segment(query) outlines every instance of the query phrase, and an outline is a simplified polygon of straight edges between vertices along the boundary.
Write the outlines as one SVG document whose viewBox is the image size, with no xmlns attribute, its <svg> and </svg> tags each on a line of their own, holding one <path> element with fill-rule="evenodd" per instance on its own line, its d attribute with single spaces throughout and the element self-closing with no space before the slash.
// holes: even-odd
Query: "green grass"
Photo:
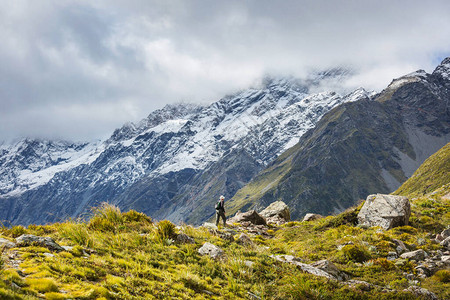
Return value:
<svg viewBox="0 0 450 300">
<path fill-rule="evenodd" d="M 252 236 L 253 245 L 242 245 L 221 239 L 204 228 L 195 228 L 188 226 L 177 227 L 169 221 L 153 222 L 148 216 L 132 211 L 123 213 L 116 207 L 106 204 L 94 210 L 91 220 L 87 222 L 70 220 L 66 222 L 40 226 L 33 225 L 19 230 L 32 234 L 53 237 L 59 244 L 72 246 L 71 250 L 54 253 L 54 257 L 45 256 L 50 250 L 36 246 L 5 250 L 3 260 L 7 259 L 7 251 L 16 252 L 22 261 L 19 268 L 22 273 L 4 265 L 0 270 L 0 299 L 89 299 L 248 299 L 247 291 L 263 299 L 416 299 L 411 293 L 403 292 L 410 284 L 404 277 L 404 272 L 414 273 L 417 263 L 408 261 L 392 262 L 386 259 L 387 253 L 396 249 L 395 239 L 403 241 L 407 247 L 418 247 L 428 251 L 437 249 L 438 245 L 434 244 L 426 237 L 428 233 L 444 227 L 448 222 L 449 209 L 448 202 L 440 196 L 449 192 L 449 187 L 442 187 L 435 193 L 430 193 L 412 200 L 413 213 L 410 225 L 382 231 L 377 228 L 362 229 L 356 225 L 356 216 L 361 206 L 354 207 L 338 215 L 307 222 L 294 221 L 270 230 L 271 239 L 260 235 Z M 385 292 L 380 289 L 365 291 L 362 286 L 351 287 L 305 273 L 292 265 L 280 263 L 270 258 L 270 254 L 289 254 L 302 258 L 306 264 L 327 258 L 353 279 L 361 280 L 384 287 L 396 288 L 398 292 Z M 444 299 L 450 295 L 449 270 L 443 270 L 422 281 L 421 285 Z M 225 260 L 214 260 L 197 252 L 205 241 L 221 247 L 227 256 Z M 196 244 L 179 244 L 174 242 L 177 233 L 184 233 L 194 238 Z M 13 230 L 3 227 L 0 231 L 0 236 L 12 238 Z M 248 266 L 244 261 L 251 261 L 254 265 Z M 425 243 L 418 244 L 418 239 L 424 239 Z M 12 288 L 12 282 L 21 288 Z"/>
</svg>

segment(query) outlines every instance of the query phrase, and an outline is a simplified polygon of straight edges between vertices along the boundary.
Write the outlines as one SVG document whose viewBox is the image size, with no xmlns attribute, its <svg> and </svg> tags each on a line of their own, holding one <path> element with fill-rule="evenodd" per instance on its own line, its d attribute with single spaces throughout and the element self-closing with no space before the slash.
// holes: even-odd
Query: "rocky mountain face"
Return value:
<svg viewBox="0 0 450 300">
<path fill-rule="evenodd" d="M 450 58 L 446 58 L 431 75 L 421 70 L 394 80 L 387 88 L 372 99 L 366 98 L 357 101 L 343 104 L 333 109 L 322 117 L 315 127 L 302 136 L 298 144 L 284 153 L 257 176 L 247 185 L 236 193 L 229 205 L 229 212 L 251 208 L 259 209 L 277 200 L 284 201 L 290 206 L 293 219 L 297 219 L 309 212 L 328 214 L 341 211 L 372 193 L 389 193 L 397 189 L 419 166 L 428 157 L 450 141 Z"/>
<path fill-rule="evenodd" d="M 171 105 L 153 112 L 138 124 L 130 123 L 115 131 L 109 139 L 95 143 L 77 143 L 34 140 L 29 139 L 13 144 L 4 144 L 0 146 L 1 177 L 0 182 L 0 220 L 23 224 L 52 222 L 86 215 L 91 207 L 105 201 L 118 205 L 123 209 L 136 209 L 158 219 L 166 218 L 176 221 L 200 222 L 210 217 L 212 204 L 221 193 L 230 197 L 253 178 L 257 173 L 287 149 L 295 144 L 303 133 L 314 126 L 323 114 L 342 103 L 354 101 L 370 95 L 361 88 L 343 97 L 333 92 L 311 93 L 312 89 L 317 90 L 323 80 L 330 80 L 334 76 L 341 77 L 344 73 L 336 71 L 321 74 L 314 80 L 300 81 L 292 78 L 266 79 L 262 87 L 249 89 L 226 97 L 208 106 L 188 104 Z"/>
</svg>

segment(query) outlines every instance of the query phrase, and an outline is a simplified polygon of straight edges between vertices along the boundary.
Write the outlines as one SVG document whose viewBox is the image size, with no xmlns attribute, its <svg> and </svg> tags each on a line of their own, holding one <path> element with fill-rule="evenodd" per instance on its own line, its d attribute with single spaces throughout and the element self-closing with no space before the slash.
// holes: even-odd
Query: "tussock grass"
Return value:
<svg viewBox="0 0 450 300">
<path fill-rule="evenodd" d="M 271 238 L 252 235 L 253 244 L 246 246 L 220 239 L 205 228 L 195 228 L 186 225 L 177 228 L 170 221 L 162 221 L 155 224 L 146 215 L 133 211 L 124 213 L 109 204 L 104 204 L 95 211 L 91 221 L 74 220 L 43 226 L 32 225 L 24 229 L 31 234 L 50 235 L 60 244 L 73 246 L 70 250 L 54 253 L 55 257 L 47 257 L 48 249 L 36 246 L 15 249 L 23 261 L 19 267 L 26 279 L 13 269 L 0 269 L 0 299 L 37 299 L 38 293 L 50 299 L 247 299 L 249 292 L 263 299 L 415 299 L 407 292 L 390 293 L 374 290 L 368 292 L 358 288 L 351 288 L 302 272 L 293 265 L 279 263 L 268 256 L 272 254 L 288 254 L 300 257 L 307 263 L 327 258 L 353 278 L 384 286 L 396 287 L 402 290 L 410 285 L 404 278 L 403 272 L 414 272 L 415 264 L 406 260 L 401 266 L 385 259 L 385 255 L 396 248 L 393 238 L 401 240 L 409 247 L 425 236 L 424 226 L 411 225 L 380 232 L 379 228 L 362 229 L 354 225 L 353 218 L 358 206 L 339 215 L 325 218 L 310 222 L 293 221 L 276 230 L 271 230 Z M 448 273 L 441 272 L 423 282 L 425 287 L 442 296 L 447 295 L 449 290 Z M 219 262 L 199 254 L 198 250 L 205 241 L 222 247 L 227 258 Z M 195 239 L 195 244 L 179 244 L 175 242 L 177 232 L 186 234 Z M 418 206 L 414 213 L 420 215 L 422 209 L 434 209 L 443 204 L 438 200 Z M 427 240 L 420 247 L 428 251 L 437 247 Z M 11 287 L 12 281 L 23 289 L 15 290 Z M 435 223 L 442 224 L 442 220 L 431 217 Z"/>
</svg>

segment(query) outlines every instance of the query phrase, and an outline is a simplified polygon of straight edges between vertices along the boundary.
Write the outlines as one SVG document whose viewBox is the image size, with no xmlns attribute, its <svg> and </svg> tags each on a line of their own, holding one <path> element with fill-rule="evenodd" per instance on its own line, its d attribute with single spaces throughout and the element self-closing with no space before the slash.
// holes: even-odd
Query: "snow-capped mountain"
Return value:
<svg viewBox="0 0 450 300">
<path fill-rule="evenodd" d="M 248 89 L 226 97 L 208 106 L 189 104 L 169 105 L 152 113 L 138 124 L 129 123 L 118 129 L 106 141 L 94 143 L 72 143 L 28 139 L 15 144 L 0 146 L 0 165 L 1 169 L 0 190 L 0 219 L 23 224 L 53 221 L 68 217 L 77 217 L 89 211 L 90 207 L 104 201 L 115 203 L 126 209 L 138 209 L 156 218 L 167 217 L 179 221 L 186 220 L 204 201 L 205 197 L 214 197 L 221 193 L 231 195 L 246 183 L 260 170 L 288 148 L 296 143 L 302 134 L 314 126 L 323 114 L 339 104 L 371 96 L 365 90 L 359 89 L 345 96 L 330 92 L 310 94 L 309 88 L 318 85 L 319 80 L 306 82 L 290 78 L 266 79 L 262 87 Z M 199 179 L 212 170 L 238 177 L 237 183 L 223 185 L 212 192 L 205 192 L 211 184 L 211 180 Z M 255 169 L 228 171 L 238 158 L 234 154 L 239 153 L 241 160 L 245 151 Z M 195 189 L 197 202 L 187 205 L 191 198 L 186 199 L 187 194 L 192 194 Z"/>
</svg>

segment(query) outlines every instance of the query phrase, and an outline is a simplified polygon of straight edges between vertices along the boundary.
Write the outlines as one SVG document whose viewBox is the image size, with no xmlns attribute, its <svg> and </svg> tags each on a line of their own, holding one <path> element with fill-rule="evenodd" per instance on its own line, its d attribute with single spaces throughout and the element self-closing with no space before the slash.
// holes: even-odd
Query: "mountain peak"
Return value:
<svg viewBox="0 0 450 300">
<path fill-rule="evenodd" d="M 434 69 L 433 75 L 437 75 L 443 78 L 443 79 L 450 80 L 450 57 L 447 57 L 439 64 L 435 70 Z"/>
</svg>

